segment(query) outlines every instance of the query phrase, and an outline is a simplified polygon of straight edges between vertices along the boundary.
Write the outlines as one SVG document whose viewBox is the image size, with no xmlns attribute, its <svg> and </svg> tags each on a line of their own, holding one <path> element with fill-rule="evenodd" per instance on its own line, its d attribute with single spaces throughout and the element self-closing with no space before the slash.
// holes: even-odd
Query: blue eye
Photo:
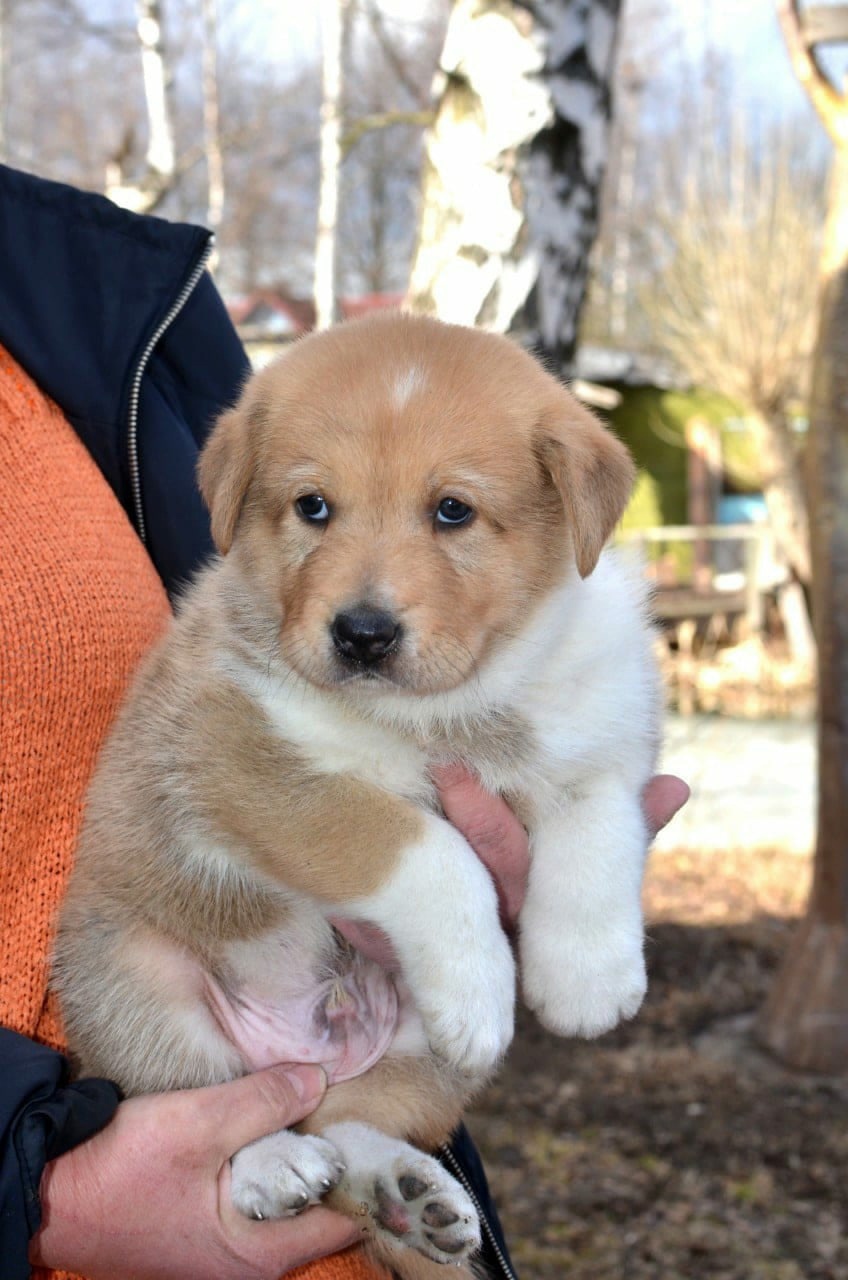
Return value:
<svg viewBox="0 0 848 1280">
<path fill-rule="evenodd" d="M 451 497 L 446 497 L 440 503 L 437 509 L 435 518 L 438 523 L 451 526 L 457 526 L 467 523 L 472 519 L 474 512 L 470 506 L 458 499 Z"/>
<path fill-rule="evenodd" d="M 330 512 L 327 502 L 320 493 L 306 494 L 295 502 L 295 509 L 302 518 L 312 523 L 320 524 L 325 523 L 329 520 Z"/>
</svg>

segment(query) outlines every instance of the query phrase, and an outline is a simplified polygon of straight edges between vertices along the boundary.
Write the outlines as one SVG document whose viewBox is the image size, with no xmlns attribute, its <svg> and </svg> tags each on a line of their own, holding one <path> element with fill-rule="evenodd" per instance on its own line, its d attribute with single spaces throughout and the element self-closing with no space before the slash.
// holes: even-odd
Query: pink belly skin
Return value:
<svg viewBox="0 0 848 1280">
<path fill-rule="evenodd" d="M 209 1008 L 224 1035 L 240 1052 L 248 1070 L 257 1070 L 279 1063 L 317 1063 L 325 1069 L 330 1085 L 361 1075 L 385 1054 L 395 1035 L 399 1019 L 399 999 L 394 981 L 383 969 L 359 955 L 348 972 L 316 984 L 306 995 L 286 999 L 284 1006 L 254 998 L 244 991 L 233 992 L 205 974 L 204 993 Z"/>
</svg>

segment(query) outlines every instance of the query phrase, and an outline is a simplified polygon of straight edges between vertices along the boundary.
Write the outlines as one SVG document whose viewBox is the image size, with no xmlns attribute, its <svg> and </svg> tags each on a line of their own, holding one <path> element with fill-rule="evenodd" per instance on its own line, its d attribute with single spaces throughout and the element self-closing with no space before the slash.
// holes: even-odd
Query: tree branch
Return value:
<svg viewBox="0 0 848 1280">
<path fill-rule="evenodd" d="M 386 29 L 384 16 L 375 3 L 371 0 L 364 7 L 372 31 L 385 58 L 397 80 L 423 109 L 430 96 L 429 89 L 418 84 L 410 73 L 404 61 Z"/>
<path fill-rule="evenodd" d="M 346 129 L 341 141 L 341 149 L 344 158 L 366 133 L 399 125 L 417 126 L 424 128 L 429 127 L 435 119 L 435 109 L 413 111 L 388 111 L 364 116 L 350 123 Z"/>
<path fill-rule="evenodd" d="M 798 0 L 777 0 L 777 13 L 793 69 L 828 132 L 837 146 L 848 145 L 848 101 L 838 92 L 825 74 L 805 38 L 803 19 Z"/>
</svg>

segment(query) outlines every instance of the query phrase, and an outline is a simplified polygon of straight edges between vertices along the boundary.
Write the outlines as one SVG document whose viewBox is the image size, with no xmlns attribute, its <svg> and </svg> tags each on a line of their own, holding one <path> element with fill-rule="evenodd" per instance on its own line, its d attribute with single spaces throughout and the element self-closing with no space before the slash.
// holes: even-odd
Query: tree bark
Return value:
<svg viewBox="0 0 848 1280">
<path fill-rule="evenodd" d="M 789 427 L 780 419 L 781 411 L 776 409 L 770 414 L 754 411 L 748 415 L 756 440 L 762 487 L 771 526 L 780 551 L 801 582 L 808 585 L 811 575 L 809 521 L 798 452 Z"/>
<path fill-rule="evenodd" d="M 203 99 L 204 143 L 207 171 L 207 222 L 210 229 L 217 234 L 222 224 L 225 197 L 225 182 L 220 125 L 217 46 L 218 38 L 218 17 L 217 0 L 202 0 L 203 40 L 202 77 Z"/>
<path fill-rule="evenodd" d="M 336 288 L 337 238 L 339 206 L 340 170 L 342 158 L 344 50 L 350 13 L 349 0 L 322 0 L 321 13 L 323 78 L 320 139 L 320 187 L 314 270 L 315 326 L 319 329 L 327 328 L 335 322 L 337 310 Z"/>
<path fill-rule="evenodd" d="M 427 139 L 419 243 L 411 275 L 410 304 L 415 309 L 454 322 L 505 332 L 519 316 L 530 340 L 560 368 L 572 358 L 587 278 L 589 251 L 597 229 L 599 191 L 606 158 L 616 34 L 620 0 L 457 0 L 450 19 L 440 66 L 441 88 L 436 119 Z"/>
<path fill-rule="evenodd" d="M 818 828 L 813 885 L 807 914 L 785 960 L 760 1020 L 759 1033 L 765 1044 L 791 1066 L 828 1073 L 848 1074 L 848 410 L 848 145 L 836 149 L 823 268 L 823 295 L 811 400 L 810 431 L 806 454 L 813 577 L 813 611 L 819 658 L 818 729 L 819 765 Z"/>
<path fill-rule="evenodd" d="M 107 166 L 106 193 L 115 203 L 139 213 L 149 213 L 155 210 L 173 186 L 176 176 L 173 118 L 171 103 L 172 83 L 163 34 L 161 0 L 137 0 L 137 30 L 141 52 L 142 68 L 148 126 L 148 142 L 145 173 L 138 182 L 127 181 L 123 164 L 132 148 L 126 146 L 118 151 Z"/>
<path fill-rule="evenodd" d="M 0 0 L 0 163 L 6 163 L 6 117 L 7 95 L 8 35 L 7 25 L 8 19 L 6 0 Z"/>
</svg>

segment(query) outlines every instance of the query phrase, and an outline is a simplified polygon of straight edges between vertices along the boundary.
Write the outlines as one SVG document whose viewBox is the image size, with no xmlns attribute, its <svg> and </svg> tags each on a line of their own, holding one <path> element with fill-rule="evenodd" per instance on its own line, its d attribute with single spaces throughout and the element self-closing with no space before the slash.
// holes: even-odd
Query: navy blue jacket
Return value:
<svg viewBox="0 0 848 1280">
<path fill-rule="evenodd" d="M 235 400 L 250 366 L 205 265 L 212 236 L 201 228 L 130 214 L 101 197 L 0 167 L 0 342 L 64 412 L 124 507 L 172 598 L 212 550 L 208 519 L 194 480 L 197 454 L 216 415 Z M 64 1057 L 0 1027 L 0 1278 L 26 1280 L 28 1240 L 41 1224 L 37 1190 L 44 1164 L 96 1132 L 109 1120 L 120 1098 L 115 1085 L 103 1080 L 70 1081 Z M 511 1276 L 508 1257 L 477 1154 L 463 1128 L 442 1157 L 484 1208 L 485 1256 L 495 1276 Z"/>
</svg>

